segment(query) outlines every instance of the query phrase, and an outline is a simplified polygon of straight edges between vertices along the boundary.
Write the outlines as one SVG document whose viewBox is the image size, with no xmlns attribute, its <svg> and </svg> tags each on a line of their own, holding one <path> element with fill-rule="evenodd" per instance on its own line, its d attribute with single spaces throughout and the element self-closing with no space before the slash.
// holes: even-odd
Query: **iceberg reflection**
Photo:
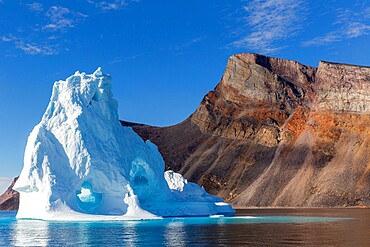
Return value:
<svg viewBox="0 0 370 247">
<path fill-rule="evenodd" d="M 87 243 L 96 241 L 97 236 L 94 236 L 94 232 L 92 228 L 91 224 L 83 224 L 77 223 L 71 224 L 63 223 L 59 222 L 59 223 L 37 220 L 18 220 L 14 222 L 12 230 L 12 246 L 51 246 L 58 245 L 68 240 L 69 243 L 76 246 Z"/>
<path fill-rule="evenodd" d="M 127 247 L 137 246 L 139 237 L 137 226 L 140 223 L 134 222 L 129 222 L 127 223 L 122 225 L 123 232 L 122 237 L 122 246 L 129 246 Z"/>
<path fill-rule="evenodd" d="M 48 240 L 50 239 L 49 234 L 49 223 L 45 221 L 25 220 L 16 221 L 13 225 L 12 234 L 13 237 L 12 242 L 12 246 L 48 246 Z"/>
<path fill-rule="evenodd" d="M 186 233 L 185 226 L 184 222 L 171 222 L 166 225 L 165 230 L 164 237 L 166 246 L 185 246 L 186 240 Z"/>
</svg>

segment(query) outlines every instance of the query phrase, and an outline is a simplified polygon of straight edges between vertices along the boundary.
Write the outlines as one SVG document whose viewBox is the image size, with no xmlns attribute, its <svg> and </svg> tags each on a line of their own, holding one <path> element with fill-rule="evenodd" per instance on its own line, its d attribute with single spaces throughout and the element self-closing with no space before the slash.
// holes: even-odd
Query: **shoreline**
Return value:
<svg viewBox="0 0 370 247">
<path fill-rule="evenodd" d="M 233 207 L 234 210 L 318 210 L 323 209 L 321 210 L 340 209 L 370 209 L 370 206 L 352 206 L 350 207 Z M 0 210 L 0 212 L 15 212 L 19 210 L 17 210 Z"/>
<path fill-rule="evenodd" d="M 309 210 L 316 209 L 370 209 L 370 206 L 350 206 L 348 207 L 233 207 L 233 209 L 238 210 L 264 210 L 275 209 L 279 210 L 288 209 L 311 209 Z"/>
</svg>

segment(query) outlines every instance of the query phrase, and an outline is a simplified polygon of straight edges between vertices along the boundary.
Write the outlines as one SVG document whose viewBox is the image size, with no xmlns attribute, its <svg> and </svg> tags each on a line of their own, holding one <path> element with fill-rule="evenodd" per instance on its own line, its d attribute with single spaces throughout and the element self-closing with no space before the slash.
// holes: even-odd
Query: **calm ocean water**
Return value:
<svg viewBox="0 0 370 247">
<path fill-rule="evenodd" d="M 238 210 L 237 217 L 229 218 L 168 218 L 163 220 L 131 222 L 107 222 L 103 223 L 91 222 L 51 222 L 31 220 L 15 220 L 15 212 L 0 212 L 0 246 L 7 246 L 225 246 L 229 245 L 240 246 L 370 246 L 370 209 L 297 209 L 265 210 L 260 209 L 256 210 Z"/>
</svg>

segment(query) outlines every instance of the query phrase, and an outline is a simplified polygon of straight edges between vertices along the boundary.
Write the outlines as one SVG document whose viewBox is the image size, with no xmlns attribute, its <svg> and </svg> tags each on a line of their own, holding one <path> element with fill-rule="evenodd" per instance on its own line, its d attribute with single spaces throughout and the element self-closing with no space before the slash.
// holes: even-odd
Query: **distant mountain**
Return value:
<svg viewBox="0 0 370 247">
<path fill-rule="evenodd" d="M 122 121 L 122 125 L 131 126 L 144 140 L 148 139 L 157 144 L 166 164 L 166 169 L 171 169 L 182 174 L 191 181 L 203 186 L 212 194 L 220 196 L 237 207 L 329 207 L 370 206 L 370 67 L 357 66 L 325 62 L 320 62 L 318 68 L 303 65 L 297 62 L 247 53 L 231 56 L 221 81 L 214 90 L 206 94 L 199 107 L 188 119 L 176 125 L 162 128 Z"/>
<path fill-rule="evenodd" d="M 14 185 L 18 178 L 17 176 L 12 182 L 8 189 L 0 196 L 0 210 L 16 210 L 18 209 L 19 201 L 19 193 L 16 191 L 15 191 L 12 189 Z"/>
</svg>

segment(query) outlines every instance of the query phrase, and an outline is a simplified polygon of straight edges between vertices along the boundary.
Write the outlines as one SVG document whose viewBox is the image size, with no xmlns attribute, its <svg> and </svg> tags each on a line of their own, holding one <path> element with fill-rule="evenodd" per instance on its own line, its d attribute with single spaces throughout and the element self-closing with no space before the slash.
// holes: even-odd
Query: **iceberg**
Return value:
<svg viewBox="0 0 370 247">
<path fill-rule="evenodd" d="M 126 220 L 155 219 L 163 217 L 190 216 L 233 215 L 235 211 L 218 197 L 210 195 L 198 185 L 187 181 L 182 175 L 171 171 L 164 171 L 164 161 L 156 145 L 148 141 L 144 142 L 130 127 L 123 127 L 119 121 L 117 101 L 113 97 L 111 89 L 111 77 L 98 68 L 92 75 L 78 72 L 68 78 L 54 83 L 50 101 L 40 123 L 35 126 L 28 138 L 24 156 L 24 165 L 19 178 L 14 187 L 20 194 L 20 204 L 16 218 L 27 218 L 49 220 Z"/>
</svg>

